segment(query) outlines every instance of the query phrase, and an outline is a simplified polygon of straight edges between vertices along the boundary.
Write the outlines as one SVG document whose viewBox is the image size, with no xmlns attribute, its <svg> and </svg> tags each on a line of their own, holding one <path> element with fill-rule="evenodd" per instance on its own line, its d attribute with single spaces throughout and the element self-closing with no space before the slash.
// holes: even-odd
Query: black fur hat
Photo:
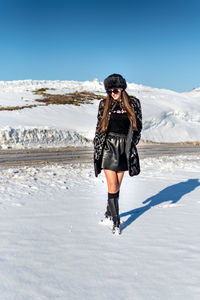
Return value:
<svg viewBox="0 0 200 300">
<path fill-rule="evenodd" d="M 114 74 L 116 73 L 109 75 L 104 81 L 104 86 L 106 91 L 112 88 L 123 88 L 125 90 L 127 86 L 126 81 L 120 74 Z"/>
</svg>

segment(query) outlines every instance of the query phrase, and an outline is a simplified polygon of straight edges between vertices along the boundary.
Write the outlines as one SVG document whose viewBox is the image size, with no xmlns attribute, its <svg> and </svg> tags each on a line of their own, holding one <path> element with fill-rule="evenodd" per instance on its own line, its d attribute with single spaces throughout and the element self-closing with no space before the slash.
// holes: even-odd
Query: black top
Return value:
<svg viewBox="0 0 200 300">
<path fill-rule="evenodd" d="M 111 113 L 108 128 L 108 133 L 111 132 L 123 134 L 127 134 L 130 125 L 130 121 L 127 115 L 126 111 L 125 111 L 121 108 L 120 103 L 119 104 L 118 102 Z"/>
</svg>

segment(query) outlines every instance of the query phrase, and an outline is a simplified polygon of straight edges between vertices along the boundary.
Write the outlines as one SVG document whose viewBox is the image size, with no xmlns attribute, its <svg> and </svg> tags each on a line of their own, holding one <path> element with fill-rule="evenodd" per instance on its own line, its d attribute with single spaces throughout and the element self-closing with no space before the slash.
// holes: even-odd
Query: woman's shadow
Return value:
<svg viewBox="0 0 200 300">
<path fill-rule="evenodd" d="M 171 200 L 170 205 L 173 204 L 177 203 L 184 195 L 189 193 L 199 186 L 200 186 L 200 183 L 198 179 L 189 179 L 185 182 L 182 182 L 169 186 L 153 196 L 148 198 L 144 201 L 143 200 L 143 204 L 147 204 L 146 205 L 120 214 L 120 217 L 124 217 L 129 216 L 127 220 L 122 223 L 121 227 L 121 231 L 122 231 L 138 218 L 152 207 L 156 206 L 160 204 Z"/>
</svg>

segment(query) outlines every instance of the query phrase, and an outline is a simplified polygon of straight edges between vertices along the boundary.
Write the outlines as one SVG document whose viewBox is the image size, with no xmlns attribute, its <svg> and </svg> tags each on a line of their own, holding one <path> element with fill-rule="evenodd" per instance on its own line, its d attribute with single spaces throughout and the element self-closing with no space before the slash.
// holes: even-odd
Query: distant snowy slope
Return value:
<svg viewBox="0 0 200 300">
<path fill-rule="evenodd" d="M 14 147 L 25 147 L 81 145 L 93 145 L 87 139 L 93 140 L 96 124 L 96 120 L 99 100 L 94 100 L 93 104 L 86 104 L 78 106 L 70 105 L 46 105 L 36 102 L 35 99 L 43 96 L 33 94 L 34 89 L 45 88 L 49 88 L 48 93 L 57 94 L 61 94 L 70 93 L 76 91 L 88 91 L 106 96 L 103 83 L 96 80 L 83 82 L 73 81 L 68 81 L 30 80 L 8 81 L 0 81 L 0 108 L 12 106 L 24 106 L 36 104 L 36 107 L 10 111 L 4 110 L 0 112 L 0 144 L 1 148 Z M 127 91 L 130 95 L 134 95 L 141 100 L 143 116 L 143 124 L 142 139 L 157 142 L 169 142 L 200 141 L 200 88 L 184 93 L 179 93 L 164 89 L 159 89 L 132 83 L 128 83 Z"/>
<path fill-rule="evenodd" d="M 196 88 L 195 88 L 190 91 L 185 92 L 188 94 L 192 94 L 198 96 L 200 95 L 197 93 L 200 93 L 200 87 Z"/>
<path fill-rule="evenodd" d="M 143 115 L 144 125 L 142 137 L 145 139 L 154 141 L 167 142 L 195 141 L 200 141 L 200 95 L 197 97 L 192 94 L 186 93 L 177 93 L 169 91 L 161 92 L 162 91 L 155 92 L 151 91 L 148 95 L 141 91 L 141 99 L 143 110 Z"/>
</svg>

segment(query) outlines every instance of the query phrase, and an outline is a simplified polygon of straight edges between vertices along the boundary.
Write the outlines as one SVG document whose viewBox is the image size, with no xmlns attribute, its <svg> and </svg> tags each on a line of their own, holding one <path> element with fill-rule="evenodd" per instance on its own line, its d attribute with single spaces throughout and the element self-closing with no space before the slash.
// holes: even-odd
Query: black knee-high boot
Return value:
<svg viewBox="0 0 200 300">
<path fill-rule="evenodd" d="M 107 205 L 105 214 L 105 218 L 111 218 L 111 214 L 109 206 L 109 204 L 107 201 Z"/>
<path fill-rule="evenodd" d="M 118 216 L 119 214 L 119 193 L 118 191 L 118 196 L 114 198 L 115 206 L 117 214 Z"/>
<path fill-rule="evenodd" d="M 115 207 L 117 211 L 117 214 L 119 214 L 119 206 L 118 202 L 119 198 L 119 190 L 117 193 L 113 194 L 110 195 L 116 195 L 115 199 L 114 197 L 115 201 L 114 199 L 115 203 Z M 112 216 L 111 213 L 109 205 L 109 201 L 107 201 L 107 205 L 105 215 L 106 218 L 110 218 Z M 108 193 L 108 200 L 109 198 L 109 194 L 111 193 Z"/>
<path fill-rule="evenodd" d="M 108 202 L 109 208 L 113 221 L 114 226 L 119 227 L 120 225 L 119 208 L 118 199 L 119 201 L 119 192 L 115 193 L 108 193 Z"/>
</svg>

